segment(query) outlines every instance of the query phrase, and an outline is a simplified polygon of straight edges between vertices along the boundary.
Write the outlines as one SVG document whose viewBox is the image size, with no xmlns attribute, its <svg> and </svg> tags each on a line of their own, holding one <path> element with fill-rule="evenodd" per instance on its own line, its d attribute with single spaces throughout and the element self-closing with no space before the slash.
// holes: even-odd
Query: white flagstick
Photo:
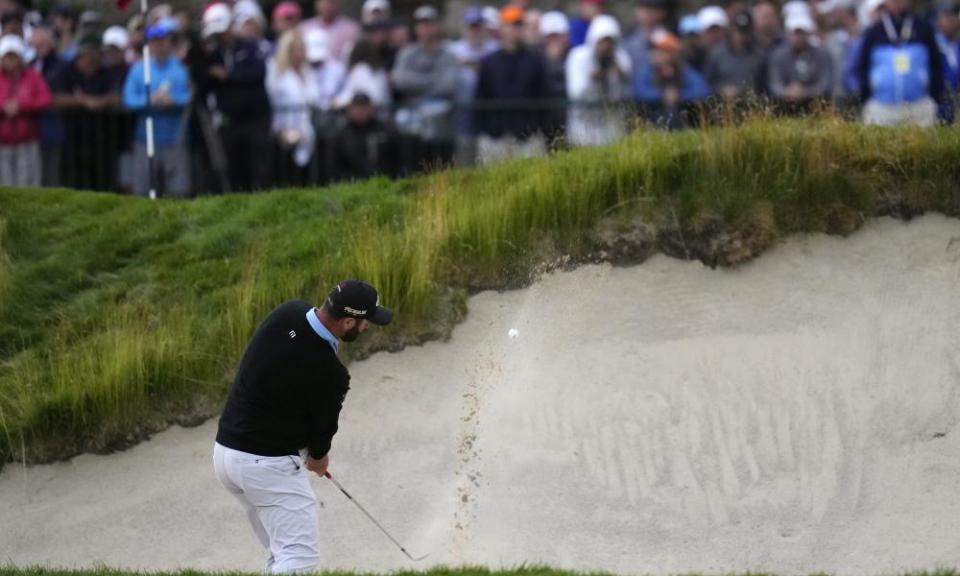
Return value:
<svg viewBox="0 0 960 576">
<path fill-rule="evenodd" d="M 151 98 L 151 69 L 149 43 L 145 40 L 143 49 L 144 75 L 144 79 L 146 98 L 146 118 L 145 123 L 147 144 L 149 194 L 150 199 L 156 200 L 157 196 L 155 184 L 154 157 L 155 152 L 152 108 L 150 100 Z M 141 0 L 141 9 L 145 30 L 147 29 L 148 0 Z"/>
</svg>

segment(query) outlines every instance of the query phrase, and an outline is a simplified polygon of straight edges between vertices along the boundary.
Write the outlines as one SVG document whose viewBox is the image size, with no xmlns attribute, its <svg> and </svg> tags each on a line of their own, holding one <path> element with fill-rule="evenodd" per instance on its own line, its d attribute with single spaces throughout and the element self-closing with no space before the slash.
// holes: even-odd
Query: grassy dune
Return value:
<svg viewBox="0 0 960 576">
<path fill-rule="evenodd" d="M 192 202 L 156 201 L 69 191 L 0 189 L 0 460 L 41 461 L 129 444 L 173 421 L 190 423 L 216 413 L 239 355 L 256 322 L 274 305 L 290 297 L 319 301 L 337 278 L 358 276 L 374 283 L 397 313 L 396 325 L 370 339 L 360 353 L 441 337 L 462 315 L 468 290 L 525 284 L 542 263 L 564 256 L 573 262 L 605 256 L 607 248 L 597 230 L 644 230 L 652 248 L 702 259 L 711 246 L 736 247 L 717 260 L 722 264 L 749 259 L 783 235 L 800 232 L 851 232 L 867 217 L 888 213 L 908 215 L 930 210 L 960 215 L 960 129 L 880 131 L 830 120 L 815 122 L 755 122 L 744 126 L 678 134 L 640 133 L 613 147 L 562 153 L 546 159 L 512 162 L 489 169 L 450 171 L 398 182 L 379 180 L 324 189 L 204 198 Z"/>
</svg>

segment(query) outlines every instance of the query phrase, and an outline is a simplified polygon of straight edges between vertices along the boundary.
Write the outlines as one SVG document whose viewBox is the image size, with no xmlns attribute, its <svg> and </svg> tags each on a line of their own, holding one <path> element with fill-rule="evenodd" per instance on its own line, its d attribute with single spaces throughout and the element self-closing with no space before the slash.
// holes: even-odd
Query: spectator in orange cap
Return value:
<svg viewBox="0 0 960 576">
<path fill-rule="evenodd" d="M 546 148 L 543 132 L 542 102 L 548 95 L 545 60 L 541 54 L 528 48 L 523 41 L 524 11 L 517 5 L 508 5 L 501 10 L 501 49 L 483 59 L 480 67 L 476 98 L 477 109 L 476 124 L 479 133 L 478 148 L 480 164 L 487 164 L 511 157 L 532 157 L 545 154 Z M 514 102 L 509 109 L 504 109 L 498 102 Z"/>
<path fill-rule="evenodd" d="M 659 31 L 653 35 L 651 43 L 650 61 L 637 72 L 634 79 L 634 97 L 641 106 L 650 122 L 665 129 L 681 129 L 690 125 L 690 117 L 683 113 L 692 105 L 709 97 L 711 92 L 706 80 L 691 66 L 682 60 L 682 45 L 679 39 L 666 31 Z"/>
</svg>

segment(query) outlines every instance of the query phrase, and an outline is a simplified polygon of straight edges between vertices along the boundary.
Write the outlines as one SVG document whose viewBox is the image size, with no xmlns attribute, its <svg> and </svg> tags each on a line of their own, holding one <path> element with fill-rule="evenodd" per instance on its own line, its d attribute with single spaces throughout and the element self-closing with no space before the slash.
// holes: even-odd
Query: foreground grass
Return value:
<svg viewBox="0 0 960 576">
<path fill-rule="evenodd" d="M 392 572 L 392 576 L 608 576 L 605 572 L 577 572 L 553 569 L 546 567 L 524 567 L 512 569 L 496 570 L 475 567 L 453 568 L 440 567 L 421 572 L 409 571 Z M 187 570 L 172 572 L 132 572 L 109 569 L 79 570 L 69 570 L 38 568 L 5 568 L 0 565 L 0 576 L 248 576 L 243 572 L 222 572 L 216 573 Z M 940 570 L 905 573 L 901 576 L 958 576 L 960 573 L 954 569 L 940 569 Z M 376 576 L 374 575 L 365 575 L 352 572 L 322 572 L 326 576 Z M 762 573 L 749 573 L 749 576 L 768 576 Z"/>
<path fill-rule="evenodd" d="M 369 341 L 367 351 L 438 336 L 463 314 L 466 290 L 523 284 L 542 261 L 564 254 L 579 259 L 596 251 L 598 224 L 642 222 L 679 231 L 681 240 L 722 230 L 760 239 L 761 248 L 781 236 L 797 232 L 848 231 L 866 217 L 893 212 L 912 214 L 931 210 L 960 215 L 960 129 L 882 131 L 833 121 L 762 123 L 679 134 L 641 133 L 613 147 L 562 153 L 548 159 L 513 162 L 483 170 L 452 171 L 400 182 L 375 181 L 320 190 L 295 190 L 183 202 L 146 200 L 66 191 L 0 189 L 0 462 L 16 459 L 39 461 L 130 443 L 172 421 L 194 422 L 215 412 L 228 385 L 231 372 L 256 322 L 278 302 L 295 297 L 320 302 L 329 286 L 342 277 L 361 277 L 377 285 L 398 316 L 394 326 Z"/>
</svg>

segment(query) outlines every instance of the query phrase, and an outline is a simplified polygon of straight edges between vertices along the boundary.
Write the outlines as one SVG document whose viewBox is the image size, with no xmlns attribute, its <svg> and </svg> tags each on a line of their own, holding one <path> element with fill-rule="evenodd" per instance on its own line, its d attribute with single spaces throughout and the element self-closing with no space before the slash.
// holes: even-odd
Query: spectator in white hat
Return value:
<svg viewBox="0 0 960 576">
<path fill-rule="evenodd" d="M 630 94 L 630 87 L 633 69 L 629 55 L 622 47 L 621 29 L 616 19 L 609 15 L 601 14 L 592 19 L 587 32 L 586 43 L 571 50 L 566 65 L 567 95 L 572 104 L 568 117 L 568 139 L 571 144 L 582 146 L 604 145 L 614 142 L 626 132 L 626 118 L 622 106 Z"/>
<path fill-rule="evenodd" d="M 129 36 L 125 28 L 118 26 L 111 26 L 104 32 L 102 41 L 103 47 L 102 57 L 104 67 L 124 76 L 128 68 L 126 60 L 126 52 L 129 42 Z"/>
<path fill-rule="evenodd" d="M 701 33 L 701 41 L 704 48 L 708 53 L 718 47 L 725 45 L 728 37 L 729 19 L 725 10 L 718 6 L 706 6 L 699 11 L 698 16 Z"/>
<path fill-rule="evenodd" d="M 333 57 L 330 45 L 330 38 L 324 31 L 318 28 L 312 28 L 306 30 L 303 34 L 306 61 L 316 82 L 317 108 L 322 111 L 327 112 L 333 108 L 334 100 L 342 88 L 346 77 L 346 67 Z"/>
<path fill-rule="evenodd" d="M 310 29 L 319 29 L 325 32 L 329 39 L 329 49 L 332 57 L 342 64 L 346 64 L 351 48 L 360 40 L 361 29 L 355 21 L 341 14 L 338 0 L 315 0 L 314 4 L 316 13 L 315 17 L 304 22 L 302 28 L 304 32 Z"/>
<path fill-rule="evenodd" d="M 811 106 L 816 100 L 829 97 L 832 92 L 833 76 L 833 65 L 829 54 L 823 49 L 814 45 L 811 40 L 818 30 L 811 14 L 800 11 L 793 12 L 786 20 L 787 43 L 776 49 L 771 56 L 767 73 L 769 93 L 782 104 L 785 111 L 792 113 L 804 113 L 811 110 Z"/>
<path fill-rule="evenodd" d="M 26 65 L 24 58 L 26 46 L 22 38 L 15 35 L 5 35 L 0 40 L 0 102 L 2 109 L 0 120 L 0 186 L 39 186 L 41 181 L 40 128 L 37 113 L 51 105 L 51 94 L 45 82 L 38 72 Z"/>
</svg>

